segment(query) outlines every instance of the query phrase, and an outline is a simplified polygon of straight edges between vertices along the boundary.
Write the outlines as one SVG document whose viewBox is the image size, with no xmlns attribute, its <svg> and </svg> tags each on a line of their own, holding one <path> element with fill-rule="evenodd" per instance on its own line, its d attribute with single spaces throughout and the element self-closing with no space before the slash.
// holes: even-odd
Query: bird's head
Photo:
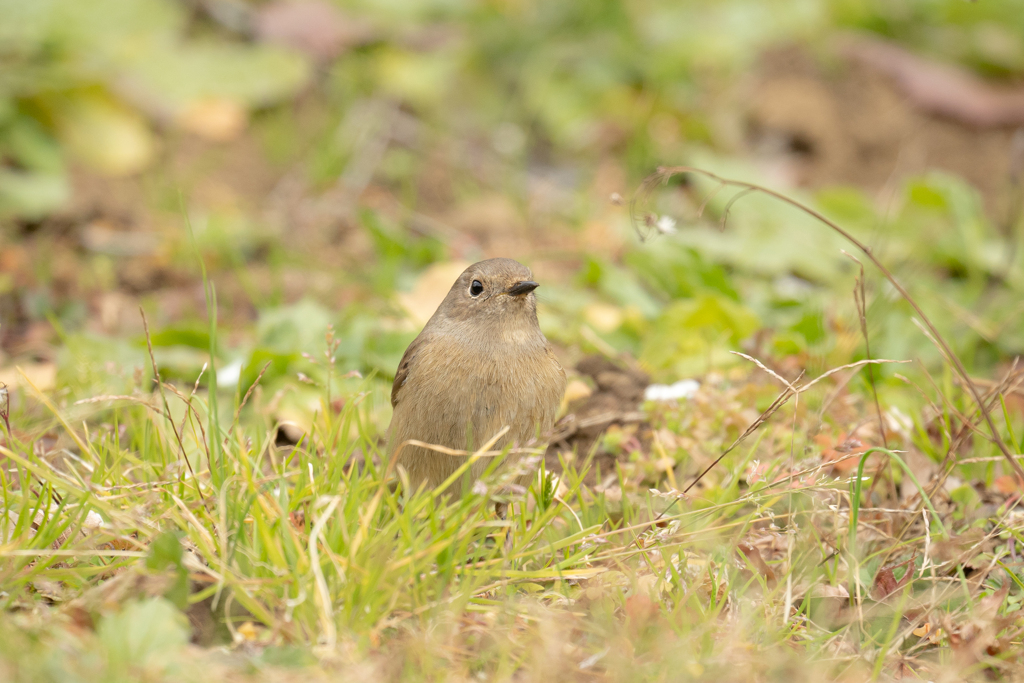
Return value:
<svg viewBox="0 0 1024 683">
<path fill-rule="evenodd" d="M 514 260 L 506 258 L 496 258 L 479 262 L 466 269 L 456 281 L 428 325 L 444 322 L 469 331 L 477 331 L 484 335 L 488 331 L 497 336 L 507 336 L 519 331 L 538 330 L 536 311 L 536 298 L 534 291 L 539 285 L 528 268 Z"/>
</svg>

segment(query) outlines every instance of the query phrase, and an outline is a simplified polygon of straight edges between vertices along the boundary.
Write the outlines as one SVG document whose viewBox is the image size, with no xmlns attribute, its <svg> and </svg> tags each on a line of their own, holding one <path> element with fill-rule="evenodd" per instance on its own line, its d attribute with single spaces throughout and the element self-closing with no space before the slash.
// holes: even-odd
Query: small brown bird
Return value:
<svg viewBox="0 0 1024 683">
<path fill-rule="evenodd" d="M 398 367 L 391 394 L 394 411 L 387 438 L 389 458 L 401 444 L 410 439 L 453 449 L 475 451 L 508 425 L 510 429 L 492 448 L 497 451 L 510 444 L 522 446 L 551 429 L 565 390 L 566 376 L 538 325 L 534 290 L 539 286 L 529 269 L 512 259 L 498 258 L 475 263 L 463 272 L 417 338 L 408 347 Z M 413 490 L 424 484 L 431 488 L 440 484 L 466 461 L 466 456 L 454 456 L 406 444 L 399 454 L 397 462 L 407 470 Z M 491 463 L 490 458 L 482 458 L 470 467 L 469 481 L 477 480 Z M 447 490 L 456 497 L 462 494 L 462 481 L 457 481 Z M 510 453 L 505 465 L 519 457 Z"/>
</svg>

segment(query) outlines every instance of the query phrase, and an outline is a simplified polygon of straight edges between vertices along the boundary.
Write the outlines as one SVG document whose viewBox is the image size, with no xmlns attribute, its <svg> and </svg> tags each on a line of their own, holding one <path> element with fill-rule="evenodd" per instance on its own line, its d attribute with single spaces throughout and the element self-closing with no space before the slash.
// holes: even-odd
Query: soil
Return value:
<svg viewBox="0 0 1024 683">
<path fill-rule="evenodd" d="M 963 177 L 980 191 L 990 217 L 1001 222 L 1010 204 L 1014 128 L 1010 127 L 973 127 L 925 112 L 888 77 L 862 64 L 842 60 L 827 64 L 798 48 L 782 48 L 766 53 L 750 86 L 748 103 L 748 143 L 756 156 L 777 162 L 785 181 L 812 188 L 841 184 L 856 186 L 878 195 L 883 203 L 902 178 L 940 168 Z"/>
<path fill-rule="evenodd" d="M 650 378 L 640 370 L 624 364 L 619 364 L 602 356 L 588 356 L 578 361 L 576 371 L 592 380 L 595 390 L 588 396 L 570 404 L 567 413 L 558 424 L 545 458 L 545 466 L 549 471 L 560 472 L 562 468 L 559 459 L 559 453 L 564 457 L 570 453 L 579 466 L 592 455 L 591 466 L 583 480 L 594 485 L 599 471 L 602 476 L 615 472 L 616 455 L 599 448 L 599 438 L 612 426 L 638 425 L 636 436 L 638 446 L 650 440 L 650 428 L 640 410 L 646 388 L 650 383 Z"/>
</svg>

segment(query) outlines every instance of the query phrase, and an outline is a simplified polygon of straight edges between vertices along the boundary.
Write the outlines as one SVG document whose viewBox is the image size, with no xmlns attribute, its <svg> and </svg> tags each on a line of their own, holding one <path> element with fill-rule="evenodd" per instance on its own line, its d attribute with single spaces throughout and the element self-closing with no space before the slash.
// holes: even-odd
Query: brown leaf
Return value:
<svg viewBox="0 0 1024 683">
<path fill-rule="evenodd" d="M 813 621 L 827 628 L 835 628 L 844 621 L 848 608 L 850 597 L 848 590 L 842 585 L 818 584 L 813 586 L 809 595 L 809 602 L 810 614 Z"/>
<path fill-rule="evenodd" d="M 90 631 L 95 629 L 95 622 L 93 616 L 79 604 L 70 603 L 63 611 L 72 626 L 79 631 Z"/>
<path fill-rule="evenodd" d="M 758 549 L 746 543 L 738 543 L 737 548 L 747 559 L 750 563 L 765 579 L 769 586 L 773 586 L 776 582 L 776 577 L 770 566 L 766 563 Z"/>
<path fill-rule="evenodd" d="M 290 47 L 316 59 L 325 61 L 336 57 L 347 48 L 370 41 L 377 33 L 372 26 L 364 20 L 349 16 L 330 3 L 317 0 L 300 0 L 294 2 L 284 1 L 271 3 L 262 7 L 257 15 L 255 30 L 261 40 Z"/>
<path fill-rule="evenodd" d="M 892 43 L 864 37 L 856 37 L 846 41 L 841 50 L 845 56 L 874 70 L 890 76 L 916 107 L 926 112 L 947 117 L 968 125 L 980 127 L 998 127 L 1024 124 L 1024 88 L 999 87 L 984 81 L 968 70 L 957 66 L 935 62 L 914 54 Z"/>
<path fill-rule="evenodd" d="M 658 604 L 652 600 L 649 596 L 641 592 L 638 592 L 626 599 L 624 607 L 625 616 L 635 625 L 640 626 L 644 625 L 657 616 L 659 609 Z"/>
<path fill-rule="evenodd" d="M 180 127 L 202 138 L 216 142 L 228 142 L 240 136 L 248 124 L 248 112 L 242 103 L 229 98 L 217 97 L 208 97 L 191 102 L 178 116 L 176 122 Z"/>
<path fill-rule="evenodd" d="M 978 553 L 987 551 L 995 546 L 994 542 L 988 539 L 982 530 L 976 528 L 950 538 L 936 541 L 933 545 L 932 557 L 935 561 L 944 562 L 951 562 L 955 564 L 964 564 L 970 562 L 969 558 L 975 557 Z"/>
<path fill-rule="evenodd" d="M 987 596 L 980 601 L 975 612 L 975 616 L 977 619 L 990 621 L 996 619 L 999 610 L 1008 595 L 1010 583 L 1006 582 L 1000 590 Z"/>
<path fill-rule="evenodd" d="M 1000 493 L 1006 495 L 1012 494 L 1018 490 L 1018 483 L 1016 477 L 1009 475 L 1003 475 L 993 480 L 993 487 Z"/>
<path fill-rule="evenodd" d="M 50 362 L 39 362 L 37 363 L 29 363 L 19 366 L 0 368 L 0 382 L 6 385 L 9 390 L 26 386 L 29 382 L 41 391 L 49 391 L 56 386 L 57 366 Z"/>
<path fill-rule="evenodd" d="M 916 568 L 914 564 L 916 557 L 916 553 L 911 558 L 903 562 L 880 568 L 876 574 L 871 592 L 871 597 L 879 602 L 901 588 L 909 584 L 916 572 Z M 904 575 L 898 582 L 895 578 L 894 570 L 909 564 Z"/>
<path fill-rule="evenodd" d="M 453 283 L 470 264 L 462 261 L 451 261 L 434 263 L 419 276 L 411 291 L 398 293 L 399 302 L 413 321 L 416 327 L 420 328 L 428 321 L 447 294 Z"/>
<path fill-rule="evenodd" d="M 858 439 L 841 432 L 834 440 L 829 434 L 819 434 L 813 438 L 817 444 L 822 447 L 822 461 L 828 463 L 833 463 L 833 469 L 841 473 L 849 472 L 855 469 L 859 463 L 859 457 L 849 457 L 853 454 L 860 454 L 867 450 L 868 446 Z"/>
<path fill-rule="evenodd" d="M 1009 643 L 998 636 L 1014 619 L 998 616 L 998 610 L 1007 596 L 1011 584 L 1007 583 L 1002 589 L 982 599 L 964 622 L 955 626 L 947 616 L 947 623 L 944 627 L 949 633 L 949 642 L 954 655 L 954 662 L 961 668 L 973 668 L 993 657 L 998 657 L 1007 650 Z"/>
</svg>

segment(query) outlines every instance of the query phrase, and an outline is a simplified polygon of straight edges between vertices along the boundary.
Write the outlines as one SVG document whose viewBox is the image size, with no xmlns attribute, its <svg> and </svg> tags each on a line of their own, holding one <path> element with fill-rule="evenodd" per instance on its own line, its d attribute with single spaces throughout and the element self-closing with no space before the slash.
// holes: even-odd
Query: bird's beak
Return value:
<svg viewBox="0 0 1024 683">
<path fill-rule="evenodd" d="M 539 287 L 539 283 L 532 281 L 521 281 L 514 284 L 514 285 L 507 289 L 505 293 L 512 296 L 520 296 L 528 293 Z"/>
</svg>

